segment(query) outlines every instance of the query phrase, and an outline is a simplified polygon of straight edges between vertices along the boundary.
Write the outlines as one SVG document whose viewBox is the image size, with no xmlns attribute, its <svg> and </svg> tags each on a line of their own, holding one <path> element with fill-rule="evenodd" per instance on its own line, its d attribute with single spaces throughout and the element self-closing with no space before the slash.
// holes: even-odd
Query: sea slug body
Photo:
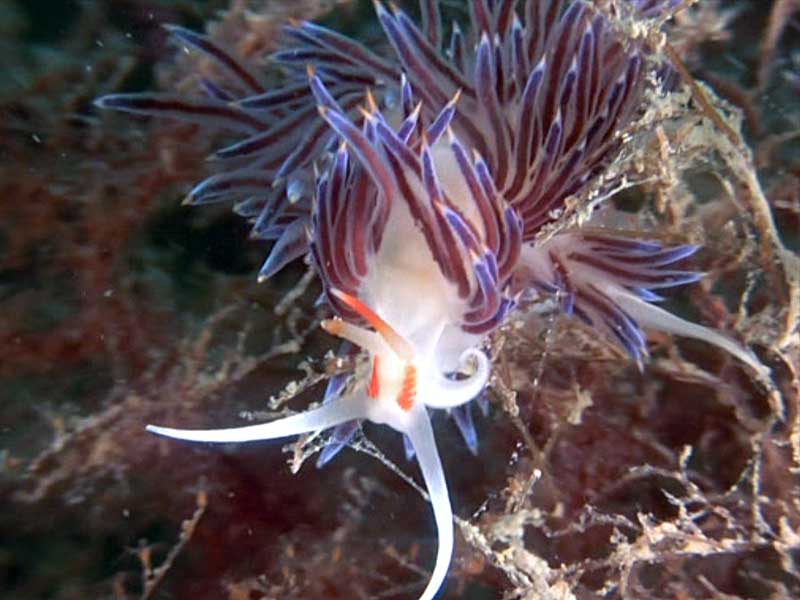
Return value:
<svg viewBox="0 0 800 600">
<path fill-rule="evenodd" d="M 482 346 L 528 294 L 554 295 L 564 313 L 577 317 L 617 344 L 640 366 L 648 358 L 644 326 L 715 343 L 754 367 L 752 354 L 723 335 L 681 319 L 655 306 L 657 290 L 695 282 L 701 275 L 675 266 L 695 252 L 695 245 L 672 246 L 602 229 L 563 229 L 542 240 L 540 232 L 557 221 L 568 197 L 579 197 L 620 150 L 620 132 L 635 119 L 648 78 L 646 46 L 619 33 L 605 13 L 583 0 L 493 0 L 471 0 L 469 29 L 453 24 L 446 43 L 437 0 L 421 0 L 421 27 L 400 10 L 375 2 L 376 14 L 394 54 L 384 57 L 337 33 L 306 21 L 285 27 L 286 45 L 271 58 L 284 72 L 284 84 L 268 91 L 255 73 L 207 37 L 172 25 L 168 28 L 179 42 L 214 57 L 222 74 L 219 81 L 202 80 L 198 97 L 153 93 L 103 96 L 96 104 L 103 108 L 187 120 L 241 135 L 243 139 L 216 152 L 220 171 L 195 186 L 186 200 L 192 205 L 231 200 L 237 213 L 253 222 L 253 237 L 275 242 L 258 278 L 267 279 L 290 262 L 309 253 L 335 317 L 322 323 L 326 331 L 363 350 L 365 370 L 331 381 L 325 402 L 315 409 L 264 424 L 228 429 L 192 431 L 148 426 L 149 431 L 174 438 L 206 442 L 242 442 L 280 438 L 337 427 L 319 463 L 327 462 L 350 438 L 359 419 L 385 424 L 404 434 L 423 474 L 434 512 L 439 545 L 431 577 L 420 598 L 433 599 L 445 580 L 454 548 L 453 515 L 428 409 L 451 409 L 471 449 L 477 444 L 468 406 L 486 387 L 492 368 Z M 674 1 L 629 0 L 642 19 L 658 15 L 678 4 Z"/>
</svg>

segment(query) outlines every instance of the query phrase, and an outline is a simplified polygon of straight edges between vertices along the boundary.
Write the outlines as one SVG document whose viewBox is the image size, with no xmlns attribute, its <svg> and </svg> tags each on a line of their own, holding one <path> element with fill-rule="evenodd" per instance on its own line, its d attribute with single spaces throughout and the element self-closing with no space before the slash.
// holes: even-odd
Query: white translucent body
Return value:
<svg viewBox="0 0 800 600">
<path fill-rule="evenodd" d="M 369 271 L 358 296 L 405 342 L 410 350 L 406 356 L 379 334 L 347 323 L 336 322 L 330 330 L 360 346 L 368 354 L 371 366 L 377 363 L 378 389 L 374 397 L 369 395 L 367 380 L 356 382 L 351 393 L 308 411 L 268 423 L 231 429 L 187 430 L 148 426 L 148 431 L 173 438 L 203 442 L 245 442 L 282 438 L 327 428 L 356 419 L 365 419 L 390 426 L 408 436 L 413 446 L 432 504 L 438 535 L 438 546 L 434 569 L 420 600 L 432 600 L 444 583 L 454 547 L 453 516 L 448 491 L 427 408 L 453 408 L 471 400 L 484 389 L 490 373 L 489 359 L 477 348 L 482 338 L 462 332 L 458 324 L 466 307 L 451 283 L 443 278 L 422 234 L 403 203 L 392 207 L 379 253 L 371 259 Z M 399 401 L 406 387 L 409 367 L 416 372 L 416 386 L 410 406 Z M 466 372 L 467 377 L 455 381 L 445 375 L 454 371 Z"/>
</svg>

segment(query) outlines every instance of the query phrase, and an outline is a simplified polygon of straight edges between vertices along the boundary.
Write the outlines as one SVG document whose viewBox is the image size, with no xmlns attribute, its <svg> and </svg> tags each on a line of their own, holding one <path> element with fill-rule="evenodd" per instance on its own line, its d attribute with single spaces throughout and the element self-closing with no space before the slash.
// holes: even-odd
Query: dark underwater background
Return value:
<svg viewBox="0 0 800 600">
<path fill-rule="evenodd" d="M 145 433 L 146 423 L 231 427 L 268 408 L 267 400 L 293 381 L 301 382 L 294 409 L 320 398 L 333 341 L 319 329 L 318 286 L 300 260 L 266 283 L 255 282 L 268 247 L 248 240 L 248 226 L 225 207 L 182 208 L 186 192 L 209 171 L 205 159 L 216 142 L 195 126 L 98 112 L 91 102 L 101 94 L 182 87 L 200 63 L 169 44 L 163 22 L 202 31 L 212 22 L 215 37 L 256 62 L 277 45 L 280 23 L 288 17 L 317 19 L 374 47 L 385 45 L 370 2 L 340 0 L 1 0 L 0 5 L 0 599 L 415 598 L 424 587 L 436 544 L 432 517 L 420 494 L 377 456 L 418 480 L 415 464 L 406 461 L 398 434 L 369 426 L 357 452 L 347 449 L 323 470 L 309 459 L 295 475 L 290 468 L 299 451 L 288 441 L 221 447 L 168 442 Z M 710 240 L 696 267 L 713 274 L 709 284 L 671 296 L 669 307 L 682 315 L 725 330 L 737 327 L 744 295 L 752 299 L 750 341 L 772 371 L 784 405 L 784 419 L 736 361 L 699 342 L 654 335 L 653 360 L 643 371 L 601 344 L 588 344 L 567 324 L 549 322 L 510 338 L 496 367 L 517 395 L 491 391 L 489 415 L 475 414 L 481 452 L 470 455 L 451 420 L 440 414 L 434 421 L 456 513 L 464 520 L 443 598 L 800 598 L 800 444 L 798 332 L 781 337 L 780 313 L 793 293 L 770 275 L 775 263 L 752 258 L 729 265 L 752 220 L 728 172 L 713 155 L 681 178 Z M 693 75 L 742 111 L 744 136 L 786 251 L 800 250 L 800 4 L 782 0 L 701 0 L 686 19 L 665 26 Z M 642 186 L 613 199 L 617 210 L 657 230 L 656 191 Z M 462 8 L 454 1 L 444 3 L 453 15 Z"/>
</svg>

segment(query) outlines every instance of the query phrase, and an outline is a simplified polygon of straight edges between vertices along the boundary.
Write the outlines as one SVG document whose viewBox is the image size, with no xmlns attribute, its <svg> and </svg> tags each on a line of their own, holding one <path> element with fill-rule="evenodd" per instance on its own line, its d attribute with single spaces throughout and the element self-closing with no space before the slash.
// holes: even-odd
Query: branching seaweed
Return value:
<svg viewBox="0 0 800 600">
<path fill-rule="evenodd" d="M 129 60 L 137 45 L 120 31 L 103 33 L 107 12 L 95 6 L 75 26 L 68 45 L 82 57 L 44 72 L 30 66 L 23 91 L 2 91 L 1 149 L 32 167 L 23 174 L 10 165 L 0 167 L 2 231 L 2 298 L 0 370 L 11 398 L 0 411 L 4 431 L 0 496 L 10 509 L 0 528 L 11 565 L 0 584 L 18 597 L 226 597 L 231 598 L 409 598 L 423 587 L 432 549 L 424 493 L 401 448 L 370 427 L 356 435 L 339 468 L 316 471 L 308 463 L 326 440 L 308 435 L 283 449 L 212 450 L 164 443 L 143 433 L 146 422 L 178 422 L 187 426 L 273 417 L 318 401 L 321 385 L 359 361 L 354 355 L 335 356 L 321 333 L 313 275 L 298 269 L 257 288 L 246 248 L 236 247 L 246 267 L 230 272 L 181 262 L 180 238 L 151 242 L 162 223 L 205 232 L 221 215 L 174 217 L 170 210 L 202 171 L 210 143 L 192 126 L 138 124 L 122 131 L 111 117 L 103 127 L 87 106 L 91 97 L 125 88 L 167 50 Z M 572 224 L 587 220 L 587 202 L 602 223 L 656 233 L 667 242 L 704 244 L 693 265 L 708 274 L 699 284 L 667 299 L 672 308 L 742 340 L 754 349 L 763 368 L 761 382 L 719 349 L 653 332 L 642 370 L 606 340 L 559 314 L 558 299 L 534 300 L 491 338 L 490 414 L 475 419 L 481 434 L 478 458 L 466 454 L 449 419 L 434 420 L 450 482 L 459 540 L 444 598 L 479 594 L 508 598 L 787 598 L 800 596 L 800 285 L 800 115 L 796 101 L 797 2 L 774 0 L 764 19 L 754 18 L 752 2 L 675 2 L 670 17 L 647 23 L 632 19 L 624 1 L 597 2 L 621 28 L 649 45 L 672 83 L 669 90 L 650 94 L 640 118 L 624 132 L 625 148 L 592 190 L 569 207 Z M 286 16 L 314 17 L 338 6 L 337 17 L 359 27 L 360 7 L 348 2 L 236 2 L 208 30 L 209 36 L 257 64 Z M 147 74 L 171 89 L 191 86 L 216 64 L 180 51 L 173 62 Z M 154 40 L 163 39 L 142 13 L 198 19 L 193 7 L 136 1 L 132 22 Z M 181 288 L 201 280 L 201 299 L 187 303 Z M 75 373 L 86 368 L 99 383 L 84 389 Z M 183 267 L 193 276 L 170 284 L 169 274 Z M 41 548 L 43 559 L 23 555 L 23 547 Z M 152 550 L 171 547 L 156 568 Z M 755 75 L 747 77 L 729 65 L 740 61 Z M 29 387 L 38 411 L 28 410 Z"/>
</svg>

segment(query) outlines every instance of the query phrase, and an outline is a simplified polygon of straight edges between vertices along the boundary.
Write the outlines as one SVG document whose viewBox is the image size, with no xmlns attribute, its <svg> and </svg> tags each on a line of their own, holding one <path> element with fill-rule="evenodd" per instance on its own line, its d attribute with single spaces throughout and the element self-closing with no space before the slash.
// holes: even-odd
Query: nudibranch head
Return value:
<svg viewBox="0 0 800 600">
<path fill-rule="evenodd" d="M 446 45 L 437 0 L 421 0 L 422 28 L 399 9 L 375 2 L 376 13 L 395 55 L 386 58 L 337 33 L 306 21 L 286 26 L 287 46 L 271 56 L 286 77 L 284 85 L 268 91 L 256 74 L 207 37 L 173 26 L 169 30 L 180 42 L 208 54 L 219 63 L 220 81 L 201 80 L 203 96 L 187 98 L 170 94 L 111 95 L 97 100 L 100 107 L 187 120 L 238 134 L 244 138 L 216 152 L 221 171 L 196 185 L 186 200 L 190 205 L 232 200 L 235 211 L 253 223 L 252 237 L 275 241 L 258 279 L 266 279 L 295 259 L 310 253 L 333 316 L 322 327 L 363 353 L 354 374 L 332 378 L 324 402 L 316 408 L 271 422 L 239 428 L 192 431 L 148 426 L 149 431 L 174 438 L 206 442 L 243 442 L 280 438 L 336 427 L 320 462 L 327 462 L 352 436 L 360 419 L 386 424 L 405 435 L 421 469 L 433 508 L 440 543 L 433 572 L 421 599 L 432 600 L 445 579 L 453 549 L 453 515 L 428 409 L 451 409 L 471 449 L 476 439 L 466 407 L 488 384 L 491 364 L 482 348 L 526 295 L 556 295 L 565 314 L 576 316 L 621 347 L 640 365 L 647 356 L 644 326 L 709 340 L 755 366 L 751 355 L 729 339 L 655 307 L 656 290 L 696 281 L 698 274 L 674 266 L 695 251 L 694 245 L 667 246 L 616 232 L 550 228 L 546 240 L 540 236 L 544 227 L 561 224 L 569 196 L 578 198 L 621 148 L 620 132 L 634 119 L 646 81 L 646 46 L 625 37 L 597 7 L 582 0 L 527 0 L 518 15 L 515 0 L 474 0 L 469 3 L 471 24 L 466 33 L 455 23 Z M 629 0 L 644 17 L 658 16 L 677 5 L 676 0 Z"/>
</svg>

